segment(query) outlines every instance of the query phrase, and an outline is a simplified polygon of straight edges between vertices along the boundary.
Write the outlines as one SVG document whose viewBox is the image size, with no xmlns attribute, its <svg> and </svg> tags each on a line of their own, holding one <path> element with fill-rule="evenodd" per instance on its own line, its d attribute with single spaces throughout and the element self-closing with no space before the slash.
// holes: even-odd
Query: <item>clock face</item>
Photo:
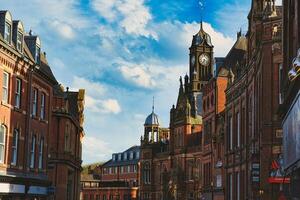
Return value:
<svg viewBox="0 0 300 200">
<path fill-rule="evenodd" d="M 195 64 L 195 58 L 194 54 L 191 58 L 191 65 L 194 66 Z"/>
<path fill-rule="evenodd" d="M 199 63 L 204 66 L 208 66 L 210 62 L 209 57 L 207 54 L 201 54 L 199 57 Z"/>
</svg>

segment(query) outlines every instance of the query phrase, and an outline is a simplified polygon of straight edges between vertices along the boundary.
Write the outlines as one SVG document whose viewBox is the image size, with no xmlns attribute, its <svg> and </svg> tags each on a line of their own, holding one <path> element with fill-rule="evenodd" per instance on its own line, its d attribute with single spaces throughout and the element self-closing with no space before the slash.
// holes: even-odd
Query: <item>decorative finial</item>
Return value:
<svg viewBox="0 0 300 200">
<path fill-rule="evenodd" d="M 30 29 L 29 34 L 29 36 L 32 36 L 32 31 L 33 33 L 32 29 Z"/>
<path fill-rule="evenodd" d="M 154 97 L 153 95 L 153 100 L 152 111 L 154 114 Z"/>
<path fill-rule="evenodd" d="M 205 0 L 199 0 L 200 12 L 201 17 L 200 15 L 201 19 L 200 20 L 200 28 L 203 29 L 203 15 L 205 7 L 203 6 L 205 6 L 204 3 Z"/>
</svg>

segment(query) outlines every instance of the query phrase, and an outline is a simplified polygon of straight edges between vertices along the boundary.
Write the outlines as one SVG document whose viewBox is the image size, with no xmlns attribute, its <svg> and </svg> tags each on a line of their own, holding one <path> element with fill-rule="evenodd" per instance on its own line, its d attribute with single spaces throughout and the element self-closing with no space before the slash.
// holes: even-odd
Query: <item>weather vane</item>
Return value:
<svg viewBox="0 0 300 200">
<path fill-rule="evenodd" d="M 202 24 L 204 10 L 205 8 L 205 0 L 199 0 L 200 12 L 201 22 Z"/>
</svg>

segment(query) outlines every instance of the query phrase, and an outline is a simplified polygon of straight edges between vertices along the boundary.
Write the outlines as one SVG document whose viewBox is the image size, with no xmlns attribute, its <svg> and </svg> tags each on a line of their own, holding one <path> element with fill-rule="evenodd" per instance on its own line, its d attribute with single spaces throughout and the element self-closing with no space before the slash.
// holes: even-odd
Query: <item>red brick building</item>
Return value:
<svg viewBox="0 0 300 200">
<path fill-rule="evenodd" d="M 47 61 L 45 53 L 41 53 L 41 42 L 38 36 L 32 35 L 31 31 L 27 34 L 21 21 L 13 20 L 12 16 L 9 11 L 0 11 L 0 114 L 0 199 L 47 199 L 52 198 L 53 188 L 51 185 L 52 181 L 49 177 L 48 170 L 51 152 L 53 127 L 53 107 L 58 105 L 56 103 L 55 91 L 58 86 L 58 83 L 55 78 Z M 77 106 L 77 102 L 71 101 L 69 107 L 73 108 Z M 78 190 L 75 185 L 80 183 L 78 181 L 74 183 L 74 188 Z M 80 169 L 80 164 L 75 166 Z M 78 153 L 82 149 L 77 149 Z M 67 199 L 65 198 L 56 198 L 59 199 Z"/>
<path fill-rule="evenodd" d="M 81 199 L 84 200 L 139 200 L 139 170 L 140 148 L 139 146 L 134 146 L 123 152 L 113 154 L 111 159 L 102 165 L 97 167 L 91 172 L 90 176 L 84 176 L 81 182 Z"/>
<path fill-rule="evenodd" d="M 226 92 L 226 104 L 225 119 L 226 123 L 225 142 L 225 153 L 226 185 L 225 192 L 227 200 L 250 199 L 273 199 L 278 198 L 279 194 L 283 187 L 284 178 L 278 167 L 271 165 L 276 162 L 279 166 L 282 155 L 282 137 L 281 122 L 277 113 L 280 102 L 279 80 L 282 66 L 282 56 L 281 33 L 282 22 L 281 19 L 282 11 L 281 7 L 275 5 L 275 1 L 257 1 L 253 0 L 251 10 L 248 16 L 249 22 L 249 29 L 246 36 L 239 35 L 237 41 L 225 59 L 225 66 L 230 70 L 229 83 Z M 274 168 L 278 168 L 277 173 L 273 173 Z"/>
<path fill-rule="evenodd" d="M 80 178 L 82 158 L 82 139 L 84 135 L 83 130 L 83 119 L 84 97 L 84 90 L 79 90 L 79 92 L 70 92 L 67 87 L 67 91 L 62 90 L 59 86 L 55 88 L 52 110 L 52 123 L 51 130 L 52 134 L 49 140 L 48 167 L 49 172 L 48 172 L 50 180 L 52 180 L 52 186 L 55 187 L 55 193 L 54 195 L 55 199 L 61 199 L 78 200 L 80 196 Z"/>
<path fill-rule="evenodd" d="M 202 192 L 207 199 L 214 199 L 218 200 L 224 199 L 224 189 L 225 185 L 224 170 L 224 120 L 225 122 L 224 113 L 226 100 L 225 95 L 225 91 L 227 87 L 228 79 L 228 70 L 221 66 L 225 63 L 221 62 L 218 67 L 216 72 L 216 76 L 209 81 L 203 88 L 203 116 L 204 132 L 202 156 L 202 162 L 204 166 L 211 166 L 204 169 L 203 173 L 204 179 L 203 188 Z"/>
</svg>

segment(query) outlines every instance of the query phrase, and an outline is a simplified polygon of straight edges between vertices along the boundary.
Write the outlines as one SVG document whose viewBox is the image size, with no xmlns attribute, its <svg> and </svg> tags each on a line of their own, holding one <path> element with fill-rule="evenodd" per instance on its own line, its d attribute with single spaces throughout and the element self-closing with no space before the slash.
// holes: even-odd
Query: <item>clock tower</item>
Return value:
<svg viewBox="0 0 300 200">
<path fill-rule="evenodd" d="M 199 32 L 195 35 L 193 37 L 192 46 L 191 44 L 190 51 L 190 86 L 191 92 L 200 92 L 200 91 L 205 83 L 206 84 L 213 76 L 213 66 L 214 62 L 213 55 L 213 48 L 214 48 L 211 42 L 211 38 L 209 34 L 204 31 L 203 27 L 203 23 L 201 21 Z"/>
</svg>

